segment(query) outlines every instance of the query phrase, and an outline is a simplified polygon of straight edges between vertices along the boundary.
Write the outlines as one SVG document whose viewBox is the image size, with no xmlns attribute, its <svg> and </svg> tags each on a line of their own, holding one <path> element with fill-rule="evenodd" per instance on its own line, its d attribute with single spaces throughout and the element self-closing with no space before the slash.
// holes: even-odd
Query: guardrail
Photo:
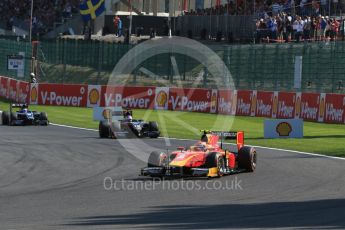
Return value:
<svg viewBox="0 0 345 230">
<path fill-rule="evenodd" d="M 137 109 L 149 109 L 182 111 L 199 112 L 215 114 L 276 118 L 301 118 L 308 121 L 319 122 L 345 124 L 345 94 L 319 93 L 293 92 L 271 91 L 243 90 L 215 89 L 185 88 L 162 87 L 150 86 L 145 87 L 92 85 L 80 84 L 76 85 L 50 84 L 32 84 L 5 77 L 0 77 L 0 97 L 17 102 L 41 105 L 90 107 L 103 106 L 101 107 L 120 106 Z"/>
</svg>

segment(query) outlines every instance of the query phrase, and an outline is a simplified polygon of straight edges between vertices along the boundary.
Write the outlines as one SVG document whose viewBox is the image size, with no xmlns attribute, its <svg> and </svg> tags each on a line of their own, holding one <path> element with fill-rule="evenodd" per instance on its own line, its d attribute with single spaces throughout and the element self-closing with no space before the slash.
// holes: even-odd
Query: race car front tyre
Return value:
<svg viewBox="0 0 345 230">
<path fill-rule="evenodd" d="M 111 130 L 110 123 L 106 121 L 100 121 L 99 126 L 99 137 L 102 138 L 110 138 L 111 136 Z"/>
<path fill-rule="evenodd" d="M 113 121 L 111 124 L 109 129 L 110 135 L 109 137 L 119 138 L 120 136 L 116 134 L 123 131 L 122 126 L 120 121 Z"/>
<path fill-rule="evenodd" d="M 10 116 L 9 112 L 5 111 L 2 113 L 2 124 L 5 125 L 9 125 L 10 121 L 9 123 Z"/>
<path fill-rule="evenodd" d="M 152 151 L 148 159 L 148 167 L 164 167 L 166 166 L 168 162 L 167 161 L 167 154 L 163 152 Z"/>
<path fill-rule="evenodd" d="M 238 164 L 239 168 L 245 169 L 246 171 L 251 172 L 255 171 L 257 162 L 257 156 L 255 148 L 246 146 L 244 146 L 239 150 L 238 157 Z"/>
<path fill-rule="evenodd" d="M 158 123 L 153 121 L 150 121 L 149 124 L 149 131 L 152 133 L 148 136 L 150 136 L 150 138 L 158 138 L 160 134 L 158 126 Z"/>
<path fill-rule="evenodd" d="M 40 114 L 40 118 L 41 122 L 43 120 L 48 120 L 48 117 L 46 112 L 41 112 Z"/>
<path fill-rule="evenodd" d="M 41 112 L 40 115 L 40 124 L 44 126 L 47 126 L 49 124 L 48 117 L 46 112 Z"/>
<path fill-rule="evenodd" d="M 222 176 L 226 170 L 226 168 L 224 158 L 220 153 L 216 152 L 211 152 L 206 155 L 206 160 L 205 164 L 206 168 L 212 168 L 217 167 L 218 171 L 218 176 Z"/>
</svg>

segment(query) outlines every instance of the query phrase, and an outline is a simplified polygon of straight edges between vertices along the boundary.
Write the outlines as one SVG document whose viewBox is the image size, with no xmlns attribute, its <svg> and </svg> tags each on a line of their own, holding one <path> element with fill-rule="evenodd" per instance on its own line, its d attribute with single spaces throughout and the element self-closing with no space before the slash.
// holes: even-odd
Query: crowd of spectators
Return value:
<svg viewBox="0 0 345 230">
<path fill-rule="evenodd" d="M 283 4 L 282 5 L 280 0 L 274 0 L 273 4 L 268 9 L 264 9 L 257 15 L 258 19 L 256 23 L 257 32 L 257 41 L 261 42 L 263 39 L 267 41 L 269 40 L 274 41 L 285 41 L 283 42 L 294 41 L 299 42 L 301 39 L 305 41 L 327 41 L 337 39 L 340 29 L 341 21 L 336 19 L 336 17 L 325 16 L 336 11 L 331 11 L 330 6 L 335 6 L 324 0 L 319 1 L 313 0 L 301 0 L 296 7 L 285 8 Z"/>
<path fill-rule="evenodd" d="M 53 28 L 54 22 L 58 21 L 62 22 L 66 18 L 71 17 L 73 12 L 77 12 L 80 4 L 81 0 L 34 0 L 33 10 L 32 27 L 34 34 L 39 33 L 43 33 L 48 31 Z M 32 0 L 25 0 L 21 1 L 13 0 L 0 0 L 0 22 L 7 28 L 5 29 L 11 30 L 13 25 L 20 27 L 24 29 L 28 29 L 30 25 L 31 4 Z"/>
<path fill-rule="evenodd" d="M 230 0 L 227 4 L 216 6 L 210 8 L 193 10 L 184 13 L 187 15 L 252 15 L 257 18 L 256 25 L 256 40 L 260 42 L 265 41 L 279 41 L 283 42 L 294 41 L 299 42 L 300 40 L 309 41 L 327 41 L 336 39 L 338 37 L 341 24 L 341 20 L 336 20 L 336 16 L 330 17 L 325 15 L 341 15 L 345 8 L 342 0 L 247 0 Z"/>
<path fill-rule="evenodd" d="M 229 0 L 228 3 L 221 5 L 213 6 L 209 8 L 192 10 L 188 12 L 184 12 L 185 15 L 251 15 L 255 15 L 259 17 L 266 13 L 276 14 L 279 12 L 283 12 L 305 16 L 309 15 L 309 16 L 321 14 L 324 15 L 331 15 L 340 14 L 345 12 L 345 7 L 342 0 Z"/>
<path fill-rule="evenodd" d="M 325 41 L 334 40 L 338 37 L 340 26 L 340 22 L 334 18 L 330 18 L 327 16 L 323 16 L 319 15 L 315 16 L 292 16 L 282 12 L 272 16 L 268 16 L 265 18 L 258 19 L 256 23 L 257 31 L 257 41 L 261 42 L 263 41 L 286 42 L 293 41 L 299 42 L 300 40 L 309 41 Z"/>
</svg>

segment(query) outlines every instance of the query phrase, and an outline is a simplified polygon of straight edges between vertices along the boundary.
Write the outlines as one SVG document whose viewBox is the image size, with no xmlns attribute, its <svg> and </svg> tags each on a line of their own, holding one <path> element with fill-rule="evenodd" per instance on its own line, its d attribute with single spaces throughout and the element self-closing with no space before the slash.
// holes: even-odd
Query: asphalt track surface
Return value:
<svg viewBox="0 0 345 230">
<path fill-rule="evenodd" d="M 138 176 L 140 168 L 147 164 L 129 152 L 137 147 L 144 152 L 149 152 L 155 148 L 165 147 L 165 140 L 159 139 L 133 140 L 129 147 L 114 140 L 98 138 L 97 132 L 52 126 L 46 127 L 14 127 L 0 126 L 0 229 L 128 229 L 132 228 L 139 229 L 255 229 L 345 229 L 345 161 L 336 159 L 305 155 L 284 151 L 257 149 L 259 157 L 257 172 L 253 173 L 244 173 L 211 180 L 199 179 L 156 181 Z M 188 145 L 190 141 L 170 140 L 171 148 Z M 111 181 L 104 184 L 105 178 L 111 178 L 116 186 L 110 189 Z"/>
</svg>

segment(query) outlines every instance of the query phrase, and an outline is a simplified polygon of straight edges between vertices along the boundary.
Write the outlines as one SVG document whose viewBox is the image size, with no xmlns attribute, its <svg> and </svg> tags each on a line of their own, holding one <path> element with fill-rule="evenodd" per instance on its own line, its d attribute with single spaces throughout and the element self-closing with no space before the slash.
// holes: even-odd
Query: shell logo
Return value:
<svg viewBox="0 0 345 230">
<path fill-rule="evenodd" d="M 273 106 L 272 113 L 275 114 L 277 113 L 278 103 L 278 98 L 275 94 L 273 101 Z"/>
<path fill-rule="evenodd" d="M 112 111 L 108 109 L 104 109 L 102 113 L 102 115 L 104 118 L 105 119 L 109 120 L 111 117 Z"/>
<path fill-rule="evenodd" d="M 94 88 L 95 89 L 92 89 L 89 93 L 89 100 L 90 104 L 94 105 L 98 104 L 100 97 L 99 92 L 98 90 Z"/>
<path fill-rule="evenodd" d="M 216 110 L 216 106 L 217 100 L 216 92 L 212 92 L 211 99 L 211 110 L 214 111 Z"/>
<path fill-rule="evenodd" d="M 301 108 L 301 99 L 298 95 L 295 106 L 295 112 L 296 110 L 295 114 L 297 118 L 298 117 L 300 116 Z"/>
<path fill-rule="evenodd" d="M 292 128 L 290 124 L 286 122 L 283 122 L 279 123 L 276 127 L 276 131 L 279 135 L 280 136 L 289 136 L 292 131 Z"/>
<path fill-rule="evenodd" d="M 38 95 L 37 88 L 36 87 L 32 87 L 30 95 L 30 98 L 31 102 L 36 102 L 37 100 Z"/>
<path fill-rule="evenodd" d="M 237 101 L 237 94 L 233 94 L 232 97 L 232 114 L 235 114 L 236 113 Z"/>
<path fill-rule="evenodd" d="M 322 119 L 324 117 L 325 107 L 325 100 L 326 99 L 322 98 L 320 103 L 319 110 L 319 117 Z"/>
<path fill-rule="evenodd" d="M 157 95 L 156 100 L 156 104 L 160 107 L 165 107 L 166 103 L 167 103 L 168 97 L 167 93 L 165 91 L 161 90 Z"/>
<path fill-rule="evenodd" d="M 251 105 L 251 112 L 252 114 L 255 113 L 256 108 L 257 104 L 257 95 L 255 94 L 253 94 Z"/>
</svg>

